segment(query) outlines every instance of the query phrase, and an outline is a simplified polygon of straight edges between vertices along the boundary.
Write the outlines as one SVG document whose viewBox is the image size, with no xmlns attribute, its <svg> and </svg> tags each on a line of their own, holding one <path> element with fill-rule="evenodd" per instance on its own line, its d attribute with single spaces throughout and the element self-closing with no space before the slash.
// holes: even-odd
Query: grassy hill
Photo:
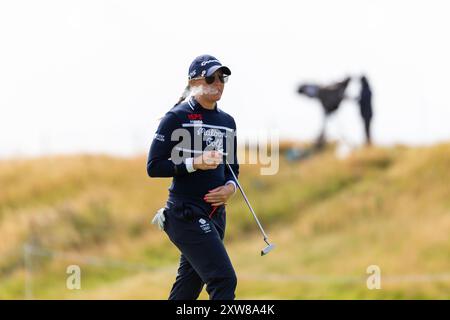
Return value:
<svg viewBox="0 0 450 320">
<path fill-rule="evenodd" d="M 258 255 L 264 243 L 241 196 L 237 193 L 227 208 L 227 246 L 238 276 L 237 298 L 242 299 L 325 299 L 450 298 L 450 143 L 424 148 L 375 148 L 359 150 L 344 160 L 336 160 L 332 148 L 300 162 L 288 162 L 281 158 L 279 174 L 271 176 L 260 176 L 258 166 L 242 165 L 240 181 L 270 237 L 277 245 L 277 249 L 264 258 Z M 146 157 L 118 158 L 100 155 L 81 155 L 0 161 L 0 298 L 119 298 L 166 299 L 175 276 L 179 254 L 165 235 L 149 223 L 154 212 L 164 204 L 170 179 L 151 179 L 147 177 L 145 167 Z M 74 264 L 81 267 L 81 290 L 67 290 L 66 285 L 66 267 Z M 368 290 L 366 286 L 368 265 L 378 265 L 381 269 L 381 290 Z"/>
</svg>

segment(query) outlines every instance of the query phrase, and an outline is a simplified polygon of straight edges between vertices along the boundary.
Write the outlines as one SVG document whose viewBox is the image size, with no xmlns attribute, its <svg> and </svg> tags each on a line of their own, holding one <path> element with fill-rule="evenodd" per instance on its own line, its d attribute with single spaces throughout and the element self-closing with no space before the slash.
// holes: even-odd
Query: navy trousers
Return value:
<svg viewBox="0 0 450 320">
<path fill-rule="evenodd" d="M 167 202 L 164 214 L 166 219 L 164 229 L 171 240 L 181 252 L 180 263 L 177 276 L 170 293 L 169 300 L 196 300 L 205 284 L 210 300 L 234 300 L 237 281 L 234 269 L 223 243 L 226 222 L 225 207 L 221 205 L 211 216 L 211 206 L 205 203 L 183 198 L 171 196 Z"/>
</svg>

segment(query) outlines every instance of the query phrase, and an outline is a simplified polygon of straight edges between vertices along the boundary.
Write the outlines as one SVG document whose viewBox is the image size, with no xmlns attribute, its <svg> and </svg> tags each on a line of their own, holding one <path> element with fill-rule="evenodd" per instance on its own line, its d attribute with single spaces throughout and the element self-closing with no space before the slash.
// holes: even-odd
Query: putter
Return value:
<svg viewBox="0 0 450 320">
<path fill-rule="evenodd" d="M 270 244 L 268 241 L 268 237 L 255 213 L 248 200 L 243 189 L 240 184 L 236 176 L 228 162 L 227 160 L 226 163 L 234 178 L 241 193 L 251 212 L 261 232 L 264 237 L 264 240 L 267 245 L 264 249 L 261 250 L 261 256 L 263 256 L 267 254 L 275 248 L 275 244 Z"/>
</svg>

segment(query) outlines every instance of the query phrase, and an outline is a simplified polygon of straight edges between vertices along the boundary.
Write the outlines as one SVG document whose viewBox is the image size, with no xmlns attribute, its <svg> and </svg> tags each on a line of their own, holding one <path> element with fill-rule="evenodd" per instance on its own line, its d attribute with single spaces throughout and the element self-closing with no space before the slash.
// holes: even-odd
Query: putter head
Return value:
<svg viewBox="0 0 450 320">
<path fill-rule="evenodd" d="M 261 251 L 261 256 L 263 256 L 267 254 L 275 248 L 275 244 L 270 244 L 267 246 L 262 250 Z"/>
</svg>

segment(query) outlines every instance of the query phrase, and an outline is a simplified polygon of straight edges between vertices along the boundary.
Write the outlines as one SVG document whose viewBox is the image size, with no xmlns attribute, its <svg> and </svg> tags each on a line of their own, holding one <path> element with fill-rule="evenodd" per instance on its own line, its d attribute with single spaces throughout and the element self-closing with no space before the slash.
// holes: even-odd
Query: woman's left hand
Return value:
<svg viewBox="0 0 450 320">
<path fill-rule="evenodd" d="M 204 196 L 204 200 L 209 203 L 213 206 L 216 206 L 225 205 L 228 200 L 235 192 L 234 185 L 232 184 L 225 184 L 227 185 L 217 187 L 217 188 L 208 191 L 210 192 Z"/>
</svg>

